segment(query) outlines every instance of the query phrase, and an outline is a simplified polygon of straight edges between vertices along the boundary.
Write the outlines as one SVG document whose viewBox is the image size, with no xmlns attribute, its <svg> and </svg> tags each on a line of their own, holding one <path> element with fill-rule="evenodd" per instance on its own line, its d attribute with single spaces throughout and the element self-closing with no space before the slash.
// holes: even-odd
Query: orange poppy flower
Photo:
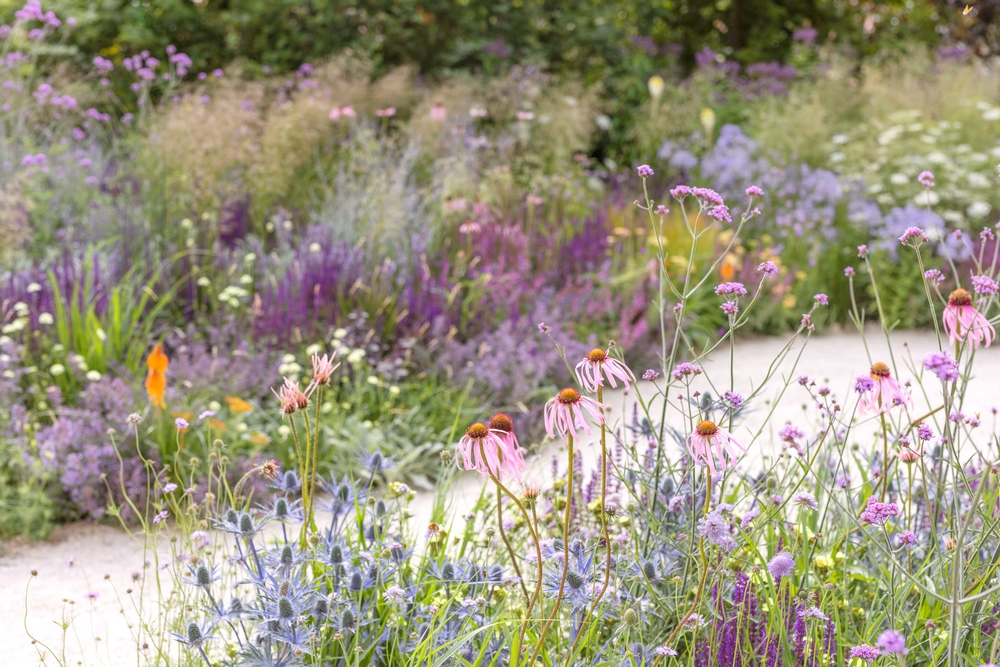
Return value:
<svg viewBox="0 0 1000 667">
<path fill-rule="evenodd" d="M 145 382 L 145 386 L 151 402 L 154 406 L 165 408 L 166 373 L 169 361 L 163 350 L 161 342 L 157 344 L 147 358 L 148 374 Z"/>
</svg>

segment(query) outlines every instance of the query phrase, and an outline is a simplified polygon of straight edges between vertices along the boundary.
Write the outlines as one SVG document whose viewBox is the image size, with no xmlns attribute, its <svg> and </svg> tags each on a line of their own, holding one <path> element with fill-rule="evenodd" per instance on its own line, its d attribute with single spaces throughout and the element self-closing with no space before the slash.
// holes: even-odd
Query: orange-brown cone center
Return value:
<svg viewBox="0 0 1000 667">
<path fill-rule="evenodd" d="M 971 305 L 972 303 L 971 295 L 966 290 L 959 288 L 953 291 L 949 297 L 948 304 L 951 306 L 964 306 Z"/>
<path fill-rule="evenodd" d="M 698 434 L 705 437 L 711 437 L 718 433 L 719 429 L 714 422 L 706 420 L 700 423 L 696 428 Z"/>
<path fill-rule="evenodd" d="M 591 362 L 599 362 L 604 361 L 607 357 L 607 353 L 603 350 L 599 348 L 595 348 L 587 355 L 587 359 Z"/>
<path fill-rule="evenodd" d="M 870 374 L 873 379 L 884 379 L 890 377 L 890 371 L 888 366 L 882 362 L 877 362 L 870 368 Z"/>
<path fill-rule="evenodd" d="M 481 439 L 486 437 L 489 433 L 489 429 L 481 423 L 475 423 L 468 428 L 467 433 L 468 438 Z"/>
<path fill-rule="evenodd" d="M 569 388 L 560 391 L 557 397 L 559 402 L 566 404 L 576 404 L 580 399 L 580 395 L 576 390 Z"/>
<path fill-rule="evenodd" d="M 489 428 L 493 430 L 499 430 L 508 433 L 512 433 L 514 427 L 512 419 L 507 414 L 499 413 L 492 416 L 489 422 Z"/>
</svg>

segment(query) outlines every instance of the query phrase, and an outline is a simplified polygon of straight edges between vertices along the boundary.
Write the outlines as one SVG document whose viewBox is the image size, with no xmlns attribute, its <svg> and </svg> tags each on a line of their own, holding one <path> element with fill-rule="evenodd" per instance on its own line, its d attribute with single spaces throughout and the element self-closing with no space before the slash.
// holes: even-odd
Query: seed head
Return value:
<svg viewBox="0 0 1000 667">
<path fill-rule="evenodd" d="M 972 304 L 972 298 L 968 291 L 961 288 L 957 288 L 949 295 L 948 305 L 957 307 L 962 306 L 968 306 Z"/>
<path fill-rule="evenodd" d="M 887 378 L 891 375 L 889 367 L 884 362 L 876 362 L 871 366 L 870 373 L 872 379 L 879 380 Z"/>
<path fill-rule="evenodd" d="M 639 624 L 639 616 L 634 608 L 628 608 L 624 613 L 622 617 L 625 624 L 631 627 L 637 627 Z"/>
<path fill-rule="evenodd" d="M 280 597 L 278 603 L 278 614 L 283 619 L 290 619 L 294 617 L 294 609 L 290 600 L 286 597 Z"/>
<path fill-rule="evenodd" d="M 514 429 L 513 420 L 507 415 L 503 413 L 497 413 L 490 418 L 488 426 L 490 430 L 496 430 L 508 433 L 512 433 Z"/>
<path fill-rule="evenodd" d="M 717 426 L 712 421 L 704 420 L 695 428 L 698 434 L 704 437 L 710 437 L 716 435 L 719 430 Z"/>
<path fill-rule="evenodd" d="M 567 404 L 576 404 L 580 399 L 580 395 L 575 389 L 568 388 L 559 392 L 557 399 L 560 403 Z"/>
</svg>

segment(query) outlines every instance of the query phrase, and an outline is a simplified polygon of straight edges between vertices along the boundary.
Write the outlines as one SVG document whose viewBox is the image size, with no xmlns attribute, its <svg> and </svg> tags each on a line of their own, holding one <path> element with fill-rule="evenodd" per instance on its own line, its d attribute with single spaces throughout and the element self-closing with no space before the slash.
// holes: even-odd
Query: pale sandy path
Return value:
<svg viewBox="0 0 1000 667">
<path fill-rule="evenodd" d="M 61 642 L 61 630 L 53 623 L 64 615 L 64 599 L 73 600 L 79 637 L 70 635 L 70 664 L 125 666 L 136 665 L 133 631 L 136 615 L 129 605 L 123 611 L 111 584 L 122 594 L 131 584 L 131 573 L 143 568 L 142 545 L 115 528 L 80 524 L 60 528 L 50 541 L 32 544 L 16 543 L 0 559 L 0 666 L 20 667 L 38 664 L 37 652 L 24 632 L 24 593 L 32 568 L 40 572 L 31 584 L 28 628 L 53 646 Z M 759 459 L 762 454 L 775 451 L 771 434 L 788 420 L 804 427 L 809 424 L 801 408 L 809 402 L 807 394 L 793 382 L 795 377 L 805 374 L 830 387 L 847 407 L 853 408 L 850 388 L 856 376 L 866 373 L 870 363 L 856 331 L 841 331 L 813 337 L 794 370 L 791 357 L 778 367 L 778 374 L 754 404 L 755 409 L 735 433 L 748 444 L 766 418 L 772 401 L 783 385 L 782 373 L 793 380 L 764 434 L 752 443 L 748 456 Z M 736 391 L 747 395 L 762 381 L 770 363 L 786 343 L 787 338 L 764 338 L 738 341 L 733 369 Z M 982 412 L 984 427 L 992 426 L 990 409 L 1000 405 L 1000 354 L 995 350 L 979 351 L 965 412 Z M 912 377 L 904 363 L 907 343 L 915 362 L 937 346 L 934 332 L 905 332 L 892 335 L 900 377 Z M 478 475 L 461 472 L 449 494 L 452 509 L 465 512 L 478 497 L 482 487 Z M 703 364 L 720 388 L 729 388 L 729 352 L 727 348 L 715 354 Z M 411 505 L 415 534 L 423 534 L 431 517 L 432 493 L 419 494 Z M 553 453 L 561 453 L 560 445 L 551 442 L 542 446 L 531 458 L 531 464 L 543 480 L 548 474 Z M 611 391 L 607 397 L 612 422 L 630 414 L 635 397 Z M 889 360 L 886 343 L 879 330 L 871 329 L 866 337 L 874 360 Z M 599 452 L 593 443 L 583 442 L 579 448 L 587 467 L 593 469 Z M 927 404 L 917 395 L 915 408 L 919 413 Z M 85 597 L 90 590 L 100 594 L 93 602 Z M 66 565 L 71 555 L 75 559 L 72 569 Z"/>
</svg>

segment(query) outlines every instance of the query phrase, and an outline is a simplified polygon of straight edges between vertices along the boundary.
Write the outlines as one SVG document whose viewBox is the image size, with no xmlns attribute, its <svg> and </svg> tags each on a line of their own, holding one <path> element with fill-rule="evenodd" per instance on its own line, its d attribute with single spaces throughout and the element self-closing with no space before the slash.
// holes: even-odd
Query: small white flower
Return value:
<svg viewBox="0 0 1000 667">
<path fill-rule="evenodd" d="M 107 336 L 103 329 L 102 328 L 98 328 L 95 330 L 95 334 L 98 339 L 102 341 L 102 342 L 106 340 Z"/>
<path fill-rule="evenodd" d="M 378 377 L 374 376 L 368 376 L 366 380 L 368 384 L 376 386 L 380 384 L 380 381 Z"/>
<path fill-rule="evenodd" d="M 251 252 L 246 254 L 243 259 L 245 263 L 249 264 L 253 263 L 256 259 L 256 254 Z"/>
<path fill-rule="evenodd" d="M 310 244 L 309 248 L 310 252 L 314 253 L 318 253 L 322 250 L 321 246 L 318 242 L 314 242 Z"/>
<path fill-rule="evenodd" d="M 343 339 L 347 334 L 347 330 L 343 328 L 337 328 L 333 334 L 333 339 L 338 340 Z M 334 344 L 336 343 L 331 343 Z"/>
<path fill-rule="evenodd" d="M 245 274 L 240 277 L 240 283 L 246 285 L 253 284 L 253 278 L 250 274 Z"/>
<path fill-rule="evenodd" d="M 27 293 L 34 293 L 40 291 L 42 288 L 40 284 L 33 282 L 27 286 Z"/>
<path fill-rule="evenodd" d="M 319 344 L 313 344 L 306 348 L 306 354 L 309 356 L 318 355 L 322 350 L 322 346 Z"/>
<path fill-rule="evenodd" d="M 891 184 L 899 186 L 907 184 L 909 182 L 909 178 L 903 173 L 896 172 L 890 175 L 889 180 Z"/>
<path fill-rule="evenodd" d="M 86 379 L 91 382 L 95 382 L 100 381 L 102 377 L 101 373 L 95 370 L 91 370 L 86 373 Z"/>
<path fill-rule="evenodd" d="M 38 317 L 38 323 L 42 325 L 50 325 L 54 323 L 54 319 L 53 315 L 47 312 L 42 312 Z"/>
<path fill-rule="evenodd" d="M 49 370 L 52 375 L 57 377 L 63 375 L 66 371 L 65 367 L 61 364 L 54 364 Z"/>
<path fill-rule="evenodd" d="M 209 287 L 211 283 L 208 277 L 202 276 L 197 279 L 196 285 L 202 287 Z"/>
<path fill-rule="evenodd" d="M 982 218 L 988 215 L 992 208 L 988 203 L 981 201 L 972 202 L 967 208 L 966 211 L 969 216 L 975 218 Z"/>
</svg>

